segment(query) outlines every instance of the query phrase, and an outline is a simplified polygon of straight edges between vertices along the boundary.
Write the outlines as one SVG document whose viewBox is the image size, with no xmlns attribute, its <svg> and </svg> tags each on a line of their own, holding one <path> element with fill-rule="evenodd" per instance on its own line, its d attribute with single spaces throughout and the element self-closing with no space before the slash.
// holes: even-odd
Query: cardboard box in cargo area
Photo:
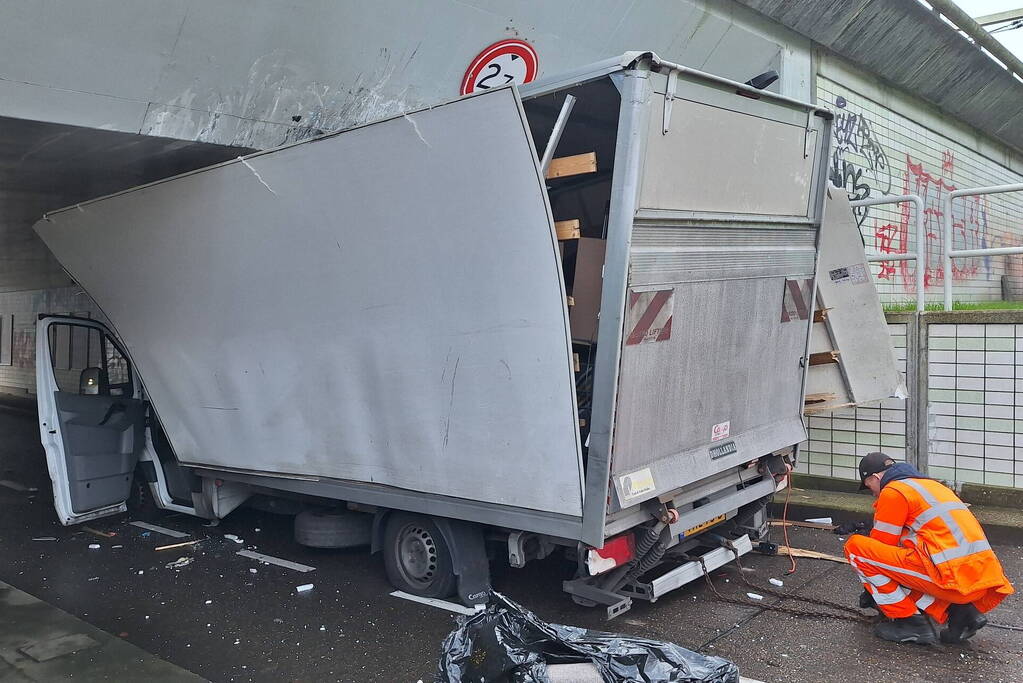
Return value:
<svg viewBox="0 0 1023 683">
<path fill-rule="evenodd" d="M 597 337 L 598 316 L 600 308 L 602 280 L 602 268 L 604 264 L 606 241 L 602 239 L 582 238 L 578 240 L 578 248 L 573 289 L 574 306 L 570 307 L 570 322 L 573 341 L 595 342 Z"/>
</svg>

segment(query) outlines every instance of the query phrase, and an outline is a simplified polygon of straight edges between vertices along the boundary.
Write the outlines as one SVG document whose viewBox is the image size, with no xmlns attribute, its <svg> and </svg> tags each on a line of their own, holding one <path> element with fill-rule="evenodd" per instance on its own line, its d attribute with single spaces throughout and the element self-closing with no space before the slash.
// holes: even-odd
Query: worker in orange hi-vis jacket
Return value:
<svg viewBox="0 0 1023 683">
<path fill-rule="evenodd" d="M 984 615 L 1014 591 L 976 518 L 952 490 L 937 481 L 926 477 L 909 463 L 897 463 L 883 453 L 875 452 L 863 457 L 859 465 L 861 489 L 870 489 L 876 498 L 873 528 L 869 536 L 851 535 L 845 545 L 845 554 L 866 589 L 860 600 L 860 607 L 875 607 L 889 619 L 874 626 L 875 634 L 886 640 L 904 643 L 935 644 L 938 638 L 928 616 L 940 624 L 948 624 L 940 633 L 942 643 L 960 643 L 971 637 L 988 622 Z"/>
</svg>

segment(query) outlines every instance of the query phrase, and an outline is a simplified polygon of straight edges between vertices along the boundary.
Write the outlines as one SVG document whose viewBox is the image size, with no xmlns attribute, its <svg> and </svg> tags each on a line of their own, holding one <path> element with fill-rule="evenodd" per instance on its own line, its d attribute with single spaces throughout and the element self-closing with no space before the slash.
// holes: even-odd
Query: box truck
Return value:
<svg viewBox="0 0 1023 683">
<path fill-rule="evenodd" d="M 37 343 L 40 426 L 61 523 L 71 524 L 123 512 L 134 476 L 146 481 L 159 508 L 220 519 L 256 494 L 286 496 L 372 515 L 370 539 L 397 588 L 421 595 L 481 603 L 489 586 L 488 556 L 499 554 L 515 567 L 558 551 L 577 561 L 577 576 L 563 585 L 576 601 L 620 614 L 636 599 L 653 600 L 688 581 L 768 541 L 765 508 L 806 435 L 802 418 L 832 115 L 816 106 L 661 60 L 653 53 L 632 53 L 520 88 L 499 87 L 440 105 L 246 157 L 50 213 L 34 227 L 67 271 L 95 300 L 107 322 L 49 315 L 39 320 Z"/>
</svg>

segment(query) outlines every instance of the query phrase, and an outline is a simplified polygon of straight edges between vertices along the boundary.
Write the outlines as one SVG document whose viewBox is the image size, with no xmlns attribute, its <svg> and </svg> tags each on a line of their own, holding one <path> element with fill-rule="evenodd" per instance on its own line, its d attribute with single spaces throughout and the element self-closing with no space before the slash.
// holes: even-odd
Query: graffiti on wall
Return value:
<svg viewBox="0 0 1023 683">
<path fill-rule="evenodd" d="M 831 184 L 845 189 L 852 200 L 859 200 L 878 195 L 890 194 L 892 183 L 890 164 L 884 150 L 865 115 L 849 110 L 845 98 L 838 96 L 834 102 L 838 110 L 833 123 L 833 140 L 830 173 Z M 854 210 L 858 224 L 862 226 L 869 213 L 868 207 L 859 207 Z"/>
<path fill-rule="evenodd" d="M 924 238 L 926 242 L 926 261 L 923 265 L 925 287 L 940 286 L 945 279 L 941 257 L 944 249 L 945 197 L 958 187 L 950 181 L 954 171 L 954 152 L 943 151 L 940 173 L 934 174 L 927 169 L 924 163 L 906 155 L 902 194 L 916 194 L 924 200 Z M 988 247 L 986 198 L 982 196 L 960 198 L 952 205 L 953 249 L 974 249 Z M 874 245 L 879 253 L 904 253 L 915 249 L 912 225 L 914 207 L 908 203 L 899 204 L 898 224 L 877 220 L 873 227 Z M 878 279 L 891 280 L 901 285 L 907 293 L 914 290 L 917 263 L 911 261 L 879 262 Z M 952 264 L 952 281 L 962 281 L 977 277 L 983 268 L 990 275 L 990 258 L 955 259 Z"/>
<path fill-rule="evenodd" d="M 876 126 L 863 111 L 854 111 L 844 96 L 838 95 L 833 99 L 836 112 L 833 127 L 833 147 L 829 173 L 832 184 L 845 189 L 852 201 L 885 195 L 894 194 L 917 194 L 924 199 L 924 237 L 926 241 L 925 288 L 943 284 L 942 254 L 943 244 L 944 198 L 958 186 L 952 181 L 956 170 L 955 152 L 949 149 L 940 152 L 940 167 L 936 150 L 932 165 L 908 153 L 902 155 L 905 160 L 903 169 L 894 171 L 879 131 L 884 132 L 884 126 Z M 880 253 L 904 253 L 915 249 L 915 208 L 909 202 L 889 207 L 865 207 L 854 208 L 858 223 L 867 241 L 873 238 L 873 247 Z M 953 203 L 953 246 L 956 250 L 988 247 L 988 221 L 986 199 L 982 197 L 967 197 Z M 915 290 L 916 261 L 887 261 L 878 263 L 877 279 L 887 281 L 909 293 Z M 952 270 L 953 281 L 962 281 L 992 274 L 990 258 L 955 259 Z"/>
</svg>

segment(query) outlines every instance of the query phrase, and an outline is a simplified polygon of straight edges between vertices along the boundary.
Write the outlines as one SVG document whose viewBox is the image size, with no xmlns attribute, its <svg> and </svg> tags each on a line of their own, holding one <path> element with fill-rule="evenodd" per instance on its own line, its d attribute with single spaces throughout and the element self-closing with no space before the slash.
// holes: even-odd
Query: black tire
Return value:
<svg viewBox="0 0 1023 683">
<path fill-rule="evenodd" d="M 294 537 L 296 542 L 304 546 L 320 548 L 345 548 L 369 545 L 371 541 L 372 515 L 340 509 L 325 508 L 305 510 L 295 516 L 294 523 Z"/>
<path fill-rule="evenodd" d="M 385 569 L 389 580 L 397 589 L 422 597 L 445 598 L 453 594 L 457 587 L 457 578 L 454 573 L 450 550 L 438 527 L 429 517 L 400 512 L 390 514 L 385 525 L 383 548 Z"/>
</svg>

